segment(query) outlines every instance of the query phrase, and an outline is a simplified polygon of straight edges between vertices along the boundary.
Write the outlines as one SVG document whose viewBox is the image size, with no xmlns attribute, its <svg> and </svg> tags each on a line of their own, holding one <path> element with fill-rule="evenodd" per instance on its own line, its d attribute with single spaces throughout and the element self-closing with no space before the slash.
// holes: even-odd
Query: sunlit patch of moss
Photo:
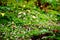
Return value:
<svg viewBox="0 0 60 40">
<path fill-rule="evenodd" d="M 0 13 L 2 17 L 5 16 L 5 13 Z"/>
</svg>

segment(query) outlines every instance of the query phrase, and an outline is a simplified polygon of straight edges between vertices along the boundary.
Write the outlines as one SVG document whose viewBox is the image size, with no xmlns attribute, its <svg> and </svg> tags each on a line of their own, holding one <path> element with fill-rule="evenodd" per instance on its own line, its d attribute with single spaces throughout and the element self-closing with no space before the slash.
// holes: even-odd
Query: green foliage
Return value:
<svg viewBox="0 0 60 40">
<path fill-rule="evenodd" d="M 22 40 L 23 37 L 23 40 L 30 39 L 30 38 L 32 35 L 39 35 L 39 34 L 43 34 L 48 32 L 50 32 L 54 34 L 52 31 L 49 31 L 49 30 L 54 30 L 54 29 L 60 30 L 60 24 L 59 21 L 60 21 L 60 14 L 59 11 L 56 10 L 57 7 L 54 7 L 57 6 L 56 4 L 59 4 L 56 2 L 56 0 L 41 0 L 42 3 L 43 4 L 47 2 L 49 3 L 52 4 L 50 5 L 51 6 L 51 8 L 54 8 L 54 10 L 48 9 L 48 12 L 45 12 L 44 10 L 41 10 L 41 9 L 35 5 L 35 3 L 37 0 L 29 0 L 29 2 L 26 1 L 26 0 L 8 0 L 6 1 L 6 0 L 0 0 L 3 1 L 3 3 L 2 4 L 4 4 L 4 2 L 7 2 L 7 5 L 6 6 L 3 6 L 3 5 L 0 6 L 0 32 L 1 33 L 0 36 L 3 40 L 16 40 L 16 39 L 18 40 L 18 39 L 21 39 Z M 52 37 L 52 38 L 55 38 L 56 37 L 59 40 L 60 36 L 53 36 L 53 35 L 46 38 L 51 38 Z M 52 6 L 51 5 L 52 5 Z M 59 35 L 60 35 L 60 34 Z"/>
</svg>

